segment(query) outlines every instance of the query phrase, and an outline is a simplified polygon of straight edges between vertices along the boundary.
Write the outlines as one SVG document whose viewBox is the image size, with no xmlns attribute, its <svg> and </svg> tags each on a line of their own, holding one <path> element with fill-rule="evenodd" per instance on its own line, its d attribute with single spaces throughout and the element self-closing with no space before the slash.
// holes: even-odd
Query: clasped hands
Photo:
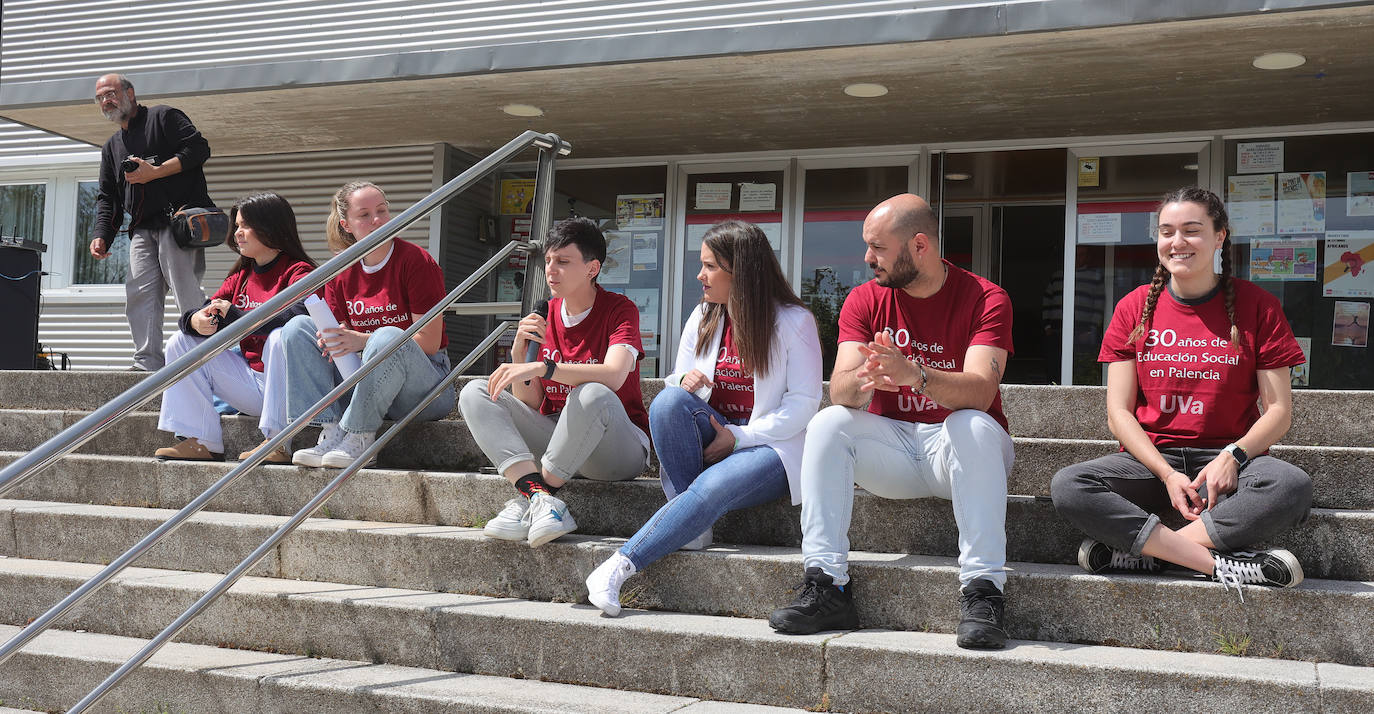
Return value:
<svg viewBox="0 0 1374 714">
<path fill-rule="evenodd" d="M 196 332 L 204 336 L 212 335 L 219 329 L 221 318 L 228 314 L 231 304 L 228 300 L 216 299 L 211 301 L 199 310 L 191 314 L 190 325 Z"/>
<path fill-rule="evenodd" d="M 896 392 L 903 386 L 916 386 L 921 382 L 920 368 L 903 354 L 895 344 L 890 334 L 884 331 L 875 334 L 873 341 L 857 347 L 865 359 L 863 365 L 854 373 L 860 380 L 859 390 L 863 392 L 876 390 L 892 392 Z"/>
<path fill-rule="evenodd" d="M 1181 472 L 1173 471 L 1163 478 L 1171 504 L 1188 521 L 1198 520 L 1202 512 L 1211 508 L 1215 505 L 1219 496 L 1229 494 L 1235 491 L 1237 486 L 1239 467 L 1234 458 L 1228 453 L 1223 451 L 1204 467 L 1195 478 L 1191 479 Z M 1205 501 L 1200 491 L 1206 489 Z"/>
</svg>

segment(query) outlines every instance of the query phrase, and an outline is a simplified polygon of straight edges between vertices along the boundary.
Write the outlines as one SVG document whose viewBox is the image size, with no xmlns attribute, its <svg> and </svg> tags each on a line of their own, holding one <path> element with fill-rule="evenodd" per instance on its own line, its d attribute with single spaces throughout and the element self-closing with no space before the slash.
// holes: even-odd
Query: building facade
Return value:
<svg viewBox="0 0 1374 714">
<path fill-rule="evenodd" d="M 79 366 L 109 366 L 123 339 L 117 264 L 86 265 L 82 222 L 97 159 L 89 152 L 113 131 L 90 103 L 94 77 L 112 70 L 130 75 L 144 103 L 172 103 L 190 115 L 215 148 L 206 175 L 221 205 L 254 188 L 280 190 L 296 205 L 311 252 L 324 259 L 322 220 L 332 188 L 353 176 L 378 181 L 398 206 L 407 204 L 526 128 L 557 132 L 575 147 L 556 175 L 555 216 L 584 215 L 601 221 L 612 241 L 601 282 L 639 303 L 650 374 L 666 372 L 686 314 L 700 297 L 694 277 L 701 234 L 712 222 L 737 215 L 765 227 L 790 278 L 833 345 L 835 316 L 847 290 L 868 277 L 858 228 L 871 205 L 902 190 L 927 196 L 940 213 L 945 258 L 1001 283 L 1013 297 L 1016 353 L 1006 376 L 1011 382 L 1100 384 L 1097 347 L 1115 302 L 1153 271 L 1152 210 L 1164 191 L 1197 182 L 1225 196 L 1232 215 L 1236 273 L 1277 294 L 1311 359 L 1295 386 L 1374 389 L 1368 337 L 1374 256 L 1374 78 L 1374 3 L 1237 0 L 1216 3 L 1035 0 L 999 2 L 681 2 L 201 3 L 193 30 L 173 2 L 122 3 L 17 1 L 4 3 L 0 117 L 72 140 L 61 162 L 33 153 L 0 158 L 0 192 L 41 201 L 48 258 L 41 336 L 46 344 L 85 356 Z M 532 164 L 514 165 L 410 235 L 439 256 L 453 285 L 503 241 L 524 230 Z M 511 299 L 522 267 L 512 262 L 474 300 Z M 482 318 L 450 319 L 456 342 L 476 333 Z M 229 262 L 227 250 L 210 262 L 206 283 L 217 284 Z"/>
</svg>

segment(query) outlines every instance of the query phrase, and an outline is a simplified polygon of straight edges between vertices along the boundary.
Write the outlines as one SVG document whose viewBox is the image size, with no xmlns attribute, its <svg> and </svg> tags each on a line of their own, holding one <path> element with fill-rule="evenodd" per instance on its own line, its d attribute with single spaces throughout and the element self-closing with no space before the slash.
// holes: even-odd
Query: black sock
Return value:
<svg viewBox="0 0 1374 714">
<path fill-rule="evenodd" d="M 560 487 L 555 487 L 544 481 L 541 474 L 536 472 L 527 475 L 520 478 L 515 484 L 516 489 L 523 495 L 529 499 L 536 492 L 543 492 L 551 496 L 556 494 Z"/>
</svg>

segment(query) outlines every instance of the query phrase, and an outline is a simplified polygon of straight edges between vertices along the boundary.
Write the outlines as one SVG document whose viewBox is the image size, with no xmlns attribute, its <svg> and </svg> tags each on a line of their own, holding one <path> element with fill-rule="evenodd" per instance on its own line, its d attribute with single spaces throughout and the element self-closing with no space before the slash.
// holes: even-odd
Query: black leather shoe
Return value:
<svg viewBox="0 0 1374 714">
<path fill-rule="evenodd" d="M 832 577 L 816 567 L 806 568 L 804 581 L 793 589 L 800 591 L 791 605 L 774 611 L 770 616 L 769 623 L 776 631 L 787 634 L 809 634 L 830 630 L 853 630 L 859 628 L 859 619 L 848 587 L 834 585 Z"/>
<path fill-rule="evenodd" d="M 1004 595 L 992 581 L 980 578 L 973 581 L 962 589 L 960 599 L 961 621 L 957 629 L 957 643 L 959 647 L 973 649 L 1002 649 L 1007 639 L 1003 624 L 1004 608 Z"/>
</svg>

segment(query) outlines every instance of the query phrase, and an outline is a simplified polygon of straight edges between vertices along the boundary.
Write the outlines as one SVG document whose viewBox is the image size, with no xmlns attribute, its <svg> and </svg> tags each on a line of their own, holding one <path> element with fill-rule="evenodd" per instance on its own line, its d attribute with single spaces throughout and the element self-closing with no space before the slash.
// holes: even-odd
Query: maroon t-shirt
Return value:
<svg viewBox="0 0 1374 714">
<path fill-rule="evenodd" d="M 853 289 L 845 300 L 839 319 L 839 342 L 871 342 L 877 332 L 887 331 L 901 353 L 911 360 L 942 371 L 962 372 L 967 349 L 975 345 L 986 345 L 1012 352 L 1012 307 L 1006 291 L 989 281 L 944 261 L 948 274 L 940 290 L 929 298 L 915 298 L 900 289 L 882 287 L 873 279 Z M 923 395 L 916 395 L 913 387 L 903 386 L 897 392 L 875 391 L 868 410 L 874 414 L 902 421 L 925 423 L 942 423 L 952 411 Z M 1005 429 L 1007 424 L 999 391 L 987 411 Z"/>
<path fill-rule="evenodd" d="M 1234 279 L 1234 305 L 1240 345 L 1229 345 L 1230 322 L 1226 314 L 1224 293 L 1220 291 L 1199 301 L 1181 301 L 1165 290 L 1159 296 L 1149 329 L 1132 345 L 1125 341 L 1138 322 L 1150 286 L 1139 287 L 1118 302 L 1101 348 L 1099 362 L 1135 360 L 1138 390 L 1134 415 L 1155 446 L 1222 447 L 1242 437 L 1259 418 L 1257 371 L 1299 365 L 1306 361 L 1276 298 L 1249 281 Z"/>
<path fill-rule="evenodd" d="M 360 332 L 371 333 L 385 326 L 392 326 L 405 330 L 412 324 L 412 314 L 422 315 L 432 308 L 446 295 L 442 271 L 427 251 L 408 241 L 394 238 L 392 252 L 382 270 L 369 274 L 364 271 L 361 262 L 354 264 L 326 284 L 325 299 L 341 325 Z M 441 338 L 440 349 L 447 347 L 448 339 L 445 331 Z"/>
<path fill-rule="evenodd" d="M 748 419 L 752 414 L 754 403 L 754 375 L 745 369 L 733 341 L 732 325 L 727 314 L 724 318 L 724 328 L 716 366 L 712 379 L 713 385 L 708 404 L 719 413 L 731 420 Z"/>
<path fill-rule="evenodd" d="M 611 345 L 624 344 L 634 348 L 638 354 L 632 370 L 616 393 L 632 422 L 649 434 L 648 415 L 644 406 L 640 382 L 639 359 L 644 358 L 639 329 L 639 311 L 634 302 L 625 296 L 609 292 L 597 285 L 593 306 L 587 317 L 571 328 L 562 323 L 562 298 L 550 298 L 548 322 L 545 339 L 540 351 L 540 359 L 548 359 L 565 364 L 602 364 Z M 545 394 L 539 413 L 548 415 L 560 413 L 573 387 L 551 380 L 541 380 Z"/>
<path fill-rule="evenodd" d="M 252 267 L 234 273 L 229 276 L 210 299 L 225 299 L 241 311 L 248 312 L 258 307 L 313 270 L 311 265 L 303 261 L 296 261 L 283 254 L 275 259 L 266 271 L 259 272 Z M 241 351 L 252 369 L 260 372 L 264 370 L 262 358 L 266 335 L 249 335 L 240 342 Z"/>
</svg>

